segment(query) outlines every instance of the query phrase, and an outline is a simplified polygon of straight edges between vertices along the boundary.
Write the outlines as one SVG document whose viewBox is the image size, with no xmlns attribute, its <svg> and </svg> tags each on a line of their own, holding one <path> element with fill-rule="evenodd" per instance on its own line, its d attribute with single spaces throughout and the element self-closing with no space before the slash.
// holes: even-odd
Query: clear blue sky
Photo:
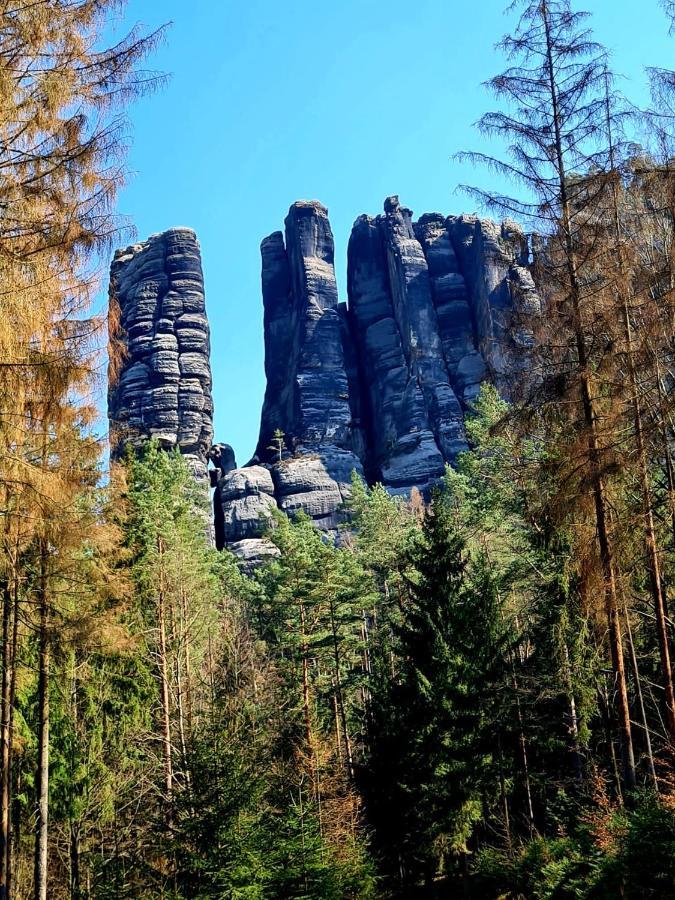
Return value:
<svg viewBox="0 0 675 900">
<path fill-rule="evenodd" d="M 450 159 L 456 150 L 482 147 L 472 123 L 493 103 L 480 84 L 504 66 L 493 46 L 509 26 L 502 0 L 195 0 L 129 0 L 124 25 L 139 22 L 151 29 L 171 20 L 166 40 L 150 64 L 172 76 L 165 89 L 131 106 L 130 182 L 120 196 L 119 211 L 132 218 L 140 238 L 175 225 L 193 226 L 201 243 L 212 339 L 216 440 L 232 443 L 240 465 L 247 461 L 255 446 L 264 387 L 259 245 L 264 235 L 281 228 L 289 206 L 295 199 L 319 199 L 328 207 L 336 244 L 336 266 L 340 296 L 346 296 L 346 246 L 352 223 L 359 213 L 380 213 L 384 197 L 397 192 L 413 211 L 472 212 L 472 201 L 453 192 L 460 181 L 487 183 L 488 173 L 473 173 Z M 615 68 L 626 76 L 625 90 L 637 102 L 645 98 L 644 64 L 675 65 L 675 40 L 668 39 L 666 21 L 657 0 L 587 0 L 597 37 L 613 51 Z"/>
</svg>

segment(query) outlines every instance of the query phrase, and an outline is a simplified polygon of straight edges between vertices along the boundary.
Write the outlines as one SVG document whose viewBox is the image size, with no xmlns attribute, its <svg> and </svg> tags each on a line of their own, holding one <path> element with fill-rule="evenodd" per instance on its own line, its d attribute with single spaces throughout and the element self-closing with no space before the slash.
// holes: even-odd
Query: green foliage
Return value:
<svg viewBox="0 0 675 900">
<path fill-rule="evenodd" d="M 466 852 L 467 842 L 481 817 L 484 797 L 493 791 L 496 739 L 505 710 L 504 691 L 509 641 L 502 617 L 497 587 L 484 556 L 469 566 L 463 539 L 455 529 L 452 507 L 438 493 L 424 519 L 424 540 L 413 555 L 418 577 L 409 586 L 411 598 L 403 611 L 401 624 L 395 630 L 399 672 L 394 677 L 382 678 L 373 693 L 368 799 L 392 871 L 402 865 L 407 882 L 433 877 L 448 857 Z"/>
<path fill-rule="evenodd" d="M 536 900 L 613 900 L 618 897 L 634 900 L 645 898 L 660 900 L 675 894 L 675 813 L 671 806 L 658 802 L 654 797 L 646 796 L 639 799 L 632 808 L 579 815 L 571 833 L 551 838 L 538 838 L 529 843 L 514 857 L 487 850 L 479 854 L 474 868 L 485 898 L 526 897 Z"/>
</svg>

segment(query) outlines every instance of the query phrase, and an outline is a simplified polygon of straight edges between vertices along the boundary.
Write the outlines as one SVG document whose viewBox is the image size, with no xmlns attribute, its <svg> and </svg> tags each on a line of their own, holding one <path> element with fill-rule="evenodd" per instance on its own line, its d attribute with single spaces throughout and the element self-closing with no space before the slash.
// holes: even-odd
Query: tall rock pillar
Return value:
<svg viewBox="0 0 675 900">
<path fill-rule="evenodd" d="M 178 447 L 188 460 L 195 476 L 207 484 L 207 461 L 213 435 L 209 328 L 205 308 L 204 287 L 199 246 L 194 231 L 184 228 L 175 228 L 116 252 L 110 275 L 109 338 L 110 363 L 108 407 L 113 455 L 119 455 L 126 443 L 136 444 L 154 437 L 167 449 Z"/>
</svg>

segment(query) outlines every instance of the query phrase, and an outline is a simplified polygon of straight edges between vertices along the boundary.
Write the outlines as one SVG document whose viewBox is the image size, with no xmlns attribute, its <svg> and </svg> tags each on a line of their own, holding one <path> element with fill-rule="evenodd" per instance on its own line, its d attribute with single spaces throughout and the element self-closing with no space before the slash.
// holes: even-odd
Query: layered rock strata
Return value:
<svg viewBox="0 0 675 900">
<path fill-rule="evenodd" d="M 199 246 L 194 231 L 184 228 L 173 228 L 117 252 L 111 265 L 109 321 L 111 370 L 109 378 L 108 408 L 113 455 L 119 455 L 127 442 L 135 444 L 154 437 L 166 448 L 178 447 L 187 458 L 197 478 L 206 484 L 208 456 L 213 436 L 209 328 L 205 305 L 203 278 Z"/>
<path fill-rule="evenodd" d="M 333 531 L 341 521 L 352 471 L 383 482 L 391 492 L 427 491 L 466 447 L 464 416 L 485 378 L 494 381 L 508 395 L 532 338 L 526 320 L 541 311 L 528 266 L 528 245 L 524 233 L 511 221 L 499 224 L 469 216 L 447 217 L 437 213 L 424 214 L 416 221 L 396 197 L 389 197 L 380 216 L 359 216 L 354 225 L 348 247 L 347 303 L 339 303 L 335 276 L 333 239 L 325 207 L 313 200 L 293 204 L 282 231 L 271 234 L 261 244 L 266 384 L 257 452 L 248 466 L 215 479 L 224 523 L 220 539 L 250 562 L 256 552 L 269 552 L 262 535 L 273 504 L 290 514 L 302 509 L 323 530 Z"/>
<path fill-rule="evenodd" d="M 266 386 L 257 451 L 249 464 L 239 468 L 229 445 L 213 445 L 209 334 L 198 245 L 193 231 L 176 228 L 118 252 L 111 267 L 111 359 L 119 364 L 119 378 L 110 378 L 109 413 L 116 452 L 126 443 L 155 437 L 166 447 L 180 447 L 201 480 L 210 457 L 216 545 L 231 548 L 248 568 L 277 553 L 264 534 L 274 510 L 306 513 L 322 530 L 335 533 L 344 517 L 353 472 L 384 484 L 391 492 L 428 491 L 465 447 L 464 417 L 485 378 L 494 382 L 507 397 L 518 383 L 532 342 L 531 319 L 541 314 L 540 303 L 528 266 L 528 241 L 516 224 L 428 213 L 418 219 L 393 196 L 385 201 L 383 214 L 357 218 L 348 245 L 347 302 L 339 302 L 334 265 L 334 243 L 326 208 L 316 201 L 299 201 L 290 207 L 284 229 L 261 242 Z"/>
</svg>

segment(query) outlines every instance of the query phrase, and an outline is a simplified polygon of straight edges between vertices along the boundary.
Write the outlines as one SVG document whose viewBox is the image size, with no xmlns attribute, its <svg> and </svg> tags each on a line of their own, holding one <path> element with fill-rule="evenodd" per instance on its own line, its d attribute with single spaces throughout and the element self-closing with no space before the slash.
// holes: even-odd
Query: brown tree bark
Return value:
<svg viewBox="0 0 675 900">
<path fill-rule="evenodd" d="M 572 306 L 572 323 L 577 352 L 580 380 L 580 389 L 584 422 L 588 435 L 589 471 L 604 584 L 606 613 L 611 659 L 615 678 L 618 701 L 624 783 L 629 790 L 635 786 L 635 766 L 629 705 L 624 663 L 621 631 L 618 610 L 615 567 L 609 533 L 605 486 L 600 461 L 600 444 L 591 383 L 589 362 L 581 312 L 581 294 L 571 221 L 570 206 L 567 188 L 567 175 L 563 152 L 558 103 L 558 91 L 552 52 L 550 24 L 546 0 L 542 0 L 541 9 L 546 38 L 548 70 L 554 134 L 554 141 L 561 207 L 561 223 L 565 247 L 565 255 Z"/>
<path fill-rule="evenodd" d="M 166 625 L 166 600 L 164 592 L 164 581 L 162 571 L 163 544 L 161 538 L 158 538 L 159 572 L 159 586 L 157 606 L 158 650 L 158 668 L 160 687 L 161 721 L 162 742 L 164 766 L 164 779 L 167 826 L 171 829 L 173 825 L 173 767 L 170 708 L 169 673 L 167 650 Z"/>
<path fill-rule="evenodd" d="M 45 539 L 40 540 L 40 572 L 38 600 L 40 613 L 39 634 L 38 695 L 38 753 L 36 779 L 37 795 L 34 883 L 34 900 L 48 900 L 48 825 L 49 803 L 49 746 L 50 734 L 49 730 L 50 706 L 49 683 L 50 666 L 49 603 L 47 592 L 47 557 L 48 553 Z"/>
<path fill-rule="evenodd" d="M 631 406 L 640 482 L 645 547 L 658 641 L 664 697 L 666 727 L 671 743 L 675 744 L 675 700 L 667 624 L 667 603 L 663 585 L 654 520 L 652 488 L 646 447 L 640 396 L 640 386 L 635 360 L 634 340 L 627 286 L 628 276 L 624 260 L 617 180 L 620 176 L 616 170 L 608 78 L 605 71 L 605 101 L 611 184 L 611 192 L 614 239 L 613 254 L 617 265 L 619 302 L 621 309 L 626 360 L 628 369 Z"/>
<path fill-rule="evenodd" d="M 8 869 L 9 847 L 10 811 L 10 708 L 12 659 L 11 654 L 11 625 L 13 602 L 9 576 L 2 581 L 2 679 L 0 693 L 0 900 L 8 900 Z"/>
</svg>

